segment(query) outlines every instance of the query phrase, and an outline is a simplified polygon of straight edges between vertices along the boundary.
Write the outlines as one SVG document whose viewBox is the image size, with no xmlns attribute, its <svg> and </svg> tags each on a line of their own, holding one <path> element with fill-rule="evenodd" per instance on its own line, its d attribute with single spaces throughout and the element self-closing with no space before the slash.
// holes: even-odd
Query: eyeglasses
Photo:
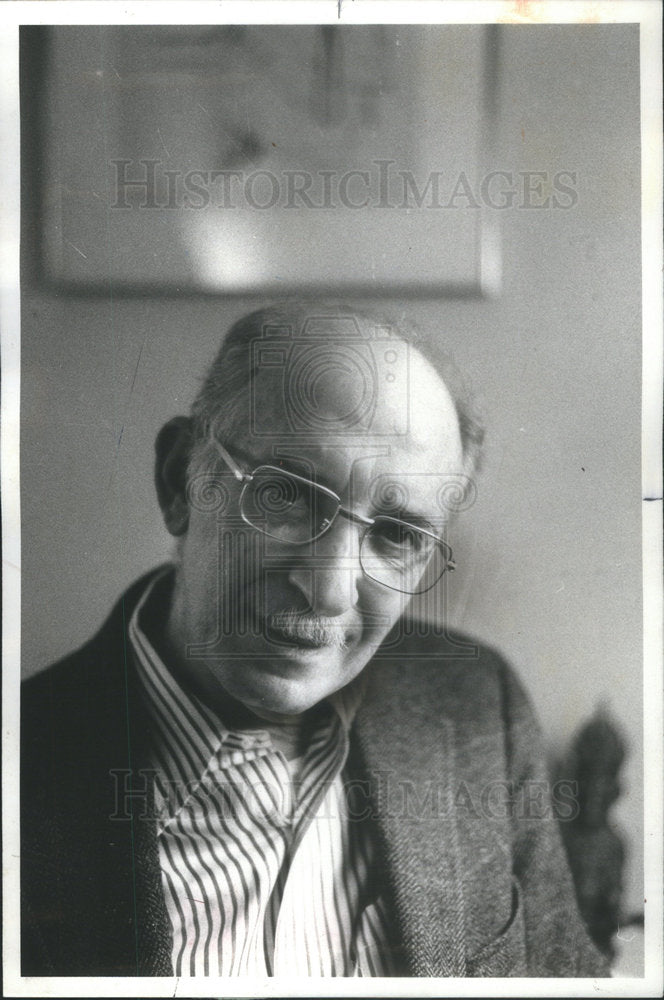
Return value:
<svg viewBox="0 0 664 1000">
<path fill-rule="evenodd" d="M 446 570 L 455 570 L 451 548 L 434 533 L 393 517 L 381 515 L 371 518 L 357 514 L 342 506 L 340 497 L 331 490 L 292 472 L 267 464 L 259 465 L 250 473 L 244 472 L 221 444 L 214 438 L 213 443 L 237 480 L 243 484 L 239 499 L 240 514 L 245 523 L 265 535 L 287 545 L 299 546 L 309 544 L 322 537 L 332 526 L 339 515 L 364 528 L 360 538 L 359 559 L 363 573 L 370 579 L 388 588 L 412 595 L 423 593 L 435 586 Z M 436 553 L 441 554 L 435 578 L 429 575 L 424 582 L 425 571 Z"/>
</svg>

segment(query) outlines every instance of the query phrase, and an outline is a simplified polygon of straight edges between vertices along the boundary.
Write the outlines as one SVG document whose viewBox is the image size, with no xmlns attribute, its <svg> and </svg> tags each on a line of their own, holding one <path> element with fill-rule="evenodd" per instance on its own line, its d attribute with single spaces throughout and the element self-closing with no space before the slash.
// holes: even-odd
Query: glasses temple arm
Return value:
<svg viewBox="0 0 664 1000">
<path fill-rule="evenodd" d="M 215 438 L 211 438 L 212 442 L 219 452 L 236 479 L 241 482 L 251 478 L 251 477 L 244 473 L 227 451 Z"/>
</svg>

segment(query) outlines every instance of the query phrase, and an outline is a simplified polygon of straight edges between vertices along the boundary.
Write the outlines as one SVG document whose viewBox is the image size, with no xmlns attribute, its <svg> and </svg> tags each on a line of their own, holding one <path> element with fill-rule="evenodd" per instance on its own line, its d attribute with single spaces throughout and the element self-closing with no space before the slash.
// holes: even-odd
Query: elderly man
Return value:
<svg viewBox="0 0 664 1000">
<path fill-rule="evenodd" d="M 580 922 L 550 803 L 543 759 L 530 709 L 513 674 L 495 653 L 438 629 L 414 629 L 407 612 L 412 595 L 442 584 L 455 564 L 445 536 L 451 502 L 471 486 L 482 434 L 467 405 L 402 332 L 351 309 L 287 303 L 252 313 L 230 329 L 189 416 L 171 419 L 157 438 L 156 487 L 167 529 L 177 539 L 175 563 L 153 572 L 126 592 L 99 635 L 75 654 L 25 684 L 23 706 L 23 973 L 101 975 L 412 976 L 599 975 L 606 973 Z"/>
</svg>

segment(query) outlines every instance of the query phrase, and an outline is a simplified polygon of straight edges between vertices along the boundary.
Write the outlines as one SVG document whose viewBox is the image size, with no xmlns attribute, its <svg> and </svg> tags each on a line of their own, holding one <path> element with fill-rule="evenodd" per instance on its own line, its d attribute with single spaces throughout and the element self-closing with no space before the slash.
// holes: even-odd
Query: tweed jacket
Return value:
<svg viewBox="0 0 664 1000">
<path fill-rule="evenodd" d="M 583 930 L 548 793 L 548 781 L 536 726 L 528 702 L 512 672 L 497 654 L 462 637 L 404 636 L 395 632 L 367 667 L 367 691 L 352 728 L 348 775 L 366 804 L 354 821 L 372 823 L 378 848 L 372 891 L 384 893 L 393 916 L 390 942 L 400 973 L 409 976 L 603 976 L 608 970 Z M 24 975 L 171 975 L 171 932 L 162 890 L 148 757 L 149 731 L 129 651 L 127 628 L 134 607 L 148 580 L 144 577 L 123 596 L 98 635 L 78 651 L 24 684 L 22 698 L 22 971 Z"/>
</svg>

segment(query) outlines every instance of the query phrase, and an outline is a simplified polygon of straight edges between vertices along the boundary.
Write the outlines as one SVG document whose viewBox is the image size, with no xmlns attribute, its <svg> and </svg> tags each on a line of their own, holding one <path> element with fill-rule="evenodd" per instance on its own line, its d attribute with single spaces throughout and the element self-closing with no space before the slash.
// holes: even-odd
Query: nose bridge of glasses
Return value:
<svg viewBox="0 0 664 1000">
<path fill-rule="evenodd" d="M 374 523 L 374 519 L 360 514 L 340 504 L 337 513 L 354 525 L 355 524 L 363 528 L 369 527 Z"/>
<path fill-rule="evenodd" d="M 315 554 L 324 559 L 327 564 L 336 561 L 345 566 L 346 570 L 350 567 L 352 561 L 357 561 L 359 557 L 360 542 L 368 519 L 355 514 L 339 504 L 330 517 L 324 518 L 320 525 L 320 529 L 312 543 Z"/>
</svg>

